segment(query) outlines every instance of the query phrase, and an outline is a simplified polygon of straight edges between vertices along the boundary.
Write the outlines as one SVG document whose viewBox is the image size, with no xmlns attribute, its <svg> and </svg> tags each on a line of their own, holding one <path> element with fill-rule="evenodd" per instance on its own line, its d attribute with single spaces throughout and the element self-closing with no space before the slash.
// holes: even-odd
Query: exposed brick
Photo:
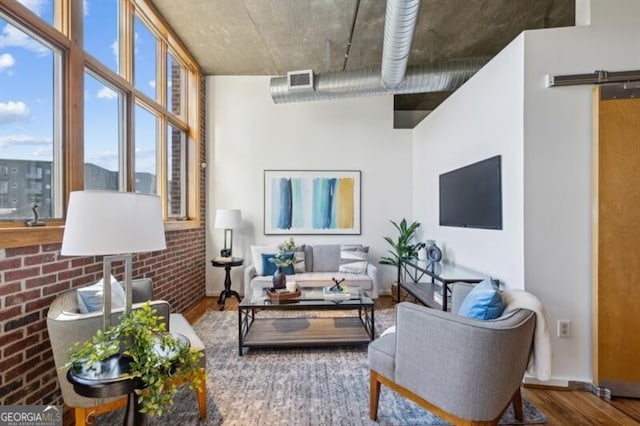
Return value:
<svg viewBox="0 0 640 426">
<path fill-rule="evenodd" d="M 11 269 L 16 269 L 21 267 L 22 265 L 22 258 L 18 257 L 14 257 L 16 258 L 12 258 L 0 261 L 0 271 L 3 271 Z"/>
<path fill-rule="evenodd" d="M 63 280 L 68 280 L 68 279 L 82 275 L 82 270 L 80 269 L 72 269 L 68 270 L 62 271 L 58 273 L 58 280 L 62 281 Z"/>
<path fill-rule="evenodd" d="M 42 321 L 34 323 L 30 325 L 26 328 L 26 334 L 29 335 L 37 333 L 45 329 L 46 327 L 46 320 L 43 319 Z"/>
<path fill-rule="evenodd" d="M 22 307 L 20 306 L 13 306 L 12 308 L 0 310 L 0 321 L 2 321 L 15 317 L 19 316 L 22 312 Z"/>
<path fill-rule="evenodd" d="M 46 341 L 38 344 L 28 349 L 25 354 L 26 354 L 26 358 L 29 359 L 35 355 L 40 354 L 44 354 L 49 348 L 50 350 L 50 343 L 48 340 Z"/>
<path fill-rule="evenodd" d="M 97 264 L 89 266 L 88 266 L 84 268 L 84 273 L 86 274 L 90 274 L 100 272 L 103 270 L 103 265 L 101 264 Z"/>
<path fill-rule="evenodd" d="M 0 348 L 6 345 L 14 342 L 23 338 L 24 336 L 24 330 L 20 329 L 21 330 L 17 330 L 10 333 L 3 333 L 0 337 Z"/>
<path fill-rule="evenodd" d="M 56 260 L 56 254 L 51 252 L 47 253 L 31 256 L 25 257 L 24 262 L 25 266 L 47 263 L 52 262 Z"/>
<path fill-rule="evenodd" d="M 41 246 L 43 252 L 58 251 L 61 249 L 61 243 L 56 243 L 54 244 L 46 244 Z"/>
<path fill-rule="evenodd" d="M 69 267 L 69 263 L 68 259 L 63 261 L 55 262 L 56 263 L 47 264 L 42 266 L 42 273 L 44 274 L 48 274 L 54 272 L 58 272 L 66 269 Z"/>
<path fill-rule="evenodd" d="M 36 377 L 40 376 L 48 371 L 53 370 L 55 370 L 55 366 L 52 359 L 48 361 L 41 364 L 36 368 L 29 372 L 26 377 L 27 381 L 28 382 L 29 382 L 33 381 Z"/>
<path fill-rule="evenodd" d="M 32 383 L 27 385 L 23 388 L 7 396 L 4 401 L 4 405 L 12 405 L 25 398 L 30 394 L 34 392 L 39 388 L 39 384 L 37 383 Z"/>
<path fill-rule="evenodd" d="M 23 384 L 23 379 L 19 379 L 12 382 L 11 382 L 4 386 L 0 387 L 0 398 L 2 398 L 14 391 L 21 388 Z"/>
<path fill-rule="evenodd" d="M 25 285 L 27 289 L 36 287 L 43 286 L 56 282 L 57 276 L 56 274 L 51 274 L 49 275 L 44 275 L 29 279 L 25 281 Z"/>
<path fill-rule="evenodd" d="M 7 296 L 5 300 L 5 306 L 9 306 L 21 304 L 26 302 L 38 298 L 41 294 L 40 289 L 33 289 L 31 290 L 25 291 Z"/>
<path fill-rule="evenodd" d="M 40 267 L 34 267 L 30 268 L 26 268 L 9 271 L 5 272 L 5 281 L 8 282 L 20 280 L 38 275 L 40 272 Z"/>
<path fill-rule="evenodd" d="M 21 286 L 19 282 L 13 282 L 15 283 L 11 283 L 4 285 L 0 285 L 0 296 L 4 296 L 13 293 L 17 292 L 21 290 Z"/>
<path fill-rule="evenodd" d="M 39 401 L 44 398 L 44 396 L 50 393 L 56 389 L 56 382 L 52 382 L 40 388 L 40 389 L 29 396 L 26 400 L 27 404 L 35 404 Z"/>
<path fill-rule="evenodd" d="M 38 311 L 33 313 L 29 314 L 13 320 L 7 321 L 4 326 L 4 331 L 7 332 L 23 326 L 27 325 L 36 321 L 41 317 Z M 1 316 L 1 311 L 0 314 Z"/>
<path fill-rule="evenodd" d="M 44 297 L 26 304 L 26 312 L 31 312 L 46 307 L 48 308 L 51 304 L 55 297 L 55 295 L 51 295 Z"/>
<path fill-rule="evenodd" d="M 81 257 L 79 258 L 73 259 L 71 262 L 71 267 L 74 268 L 90 264 L 94 262 L 94 261 L 93 257 Z"/>
<path fill-rule="evenodd" d="M 31 335 L 14 343 L 10 345 L 5 347 L 3 351 L 3 357 L 11 356 L 12 355 L 36 344 L 40 339 L 39 335 Z"/>
<path fill-rule="evenodd" d="M 11 366 L 18 364 L 22 362 L 24 358 L 24 354 L 20 352 L 21 353 L 17 353 L 10 356 L 5 355 L 0 362 L 0 371 L 4 371 L 8 370 Z"/>
<path fill-rule="evenodd" d="M 8 258 L 16 256 L 20 256 L 32 254 L 37 254 L 39 251 L 40 247 L 38 246 L 29 246 L 25 247 L 7 248 L 5 249 L 6 257 Z"/>
<path fill-rule="evenodd" d="M 70 288 L 70 285 L 68 281 L 67 282 L 63 282 L 53 285 L 47 286 L 42 289 L 43 295 L 43 296 L 60 293 Z"/>
</svg>

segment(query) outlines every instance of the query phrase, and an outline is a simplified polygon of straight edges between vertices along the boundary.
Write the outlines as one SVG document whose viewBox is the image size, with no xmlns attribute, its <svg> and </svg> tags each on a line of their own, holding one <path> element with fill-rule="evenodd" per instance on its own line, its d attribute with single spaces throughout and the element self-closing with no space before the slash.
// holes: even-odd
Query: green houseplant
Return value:
<svg viewBox="0 0 640 426">
<path fill-rule="evenodd" d="M 391 246 L 393 248 L 388 250 L 392 257 L 381 257 L 379 264 L 399 266 L 399 259 L 414 259 L 418 257 L 418 252 L 425 247 L 425 243 L 421 242 L 414 243 L 415 232 L 420 225 L 420 223 L 416 221 L 407 226 L 407 221 L 403 218 L 398 225 L 395 221 L 390 221 L 398 231 L 399 235 L 395 241 L 389 236 L 385 236 L 384 238 Z"/>
<path fill-rule="evenodd" d="M 190 387 L 194 389 L 199 385 L 202 379 L 201 369 L 198 365 L 198 360 L 202 357 L 202 353 L 190 348 L 174 336 L 168 333 L 163 319 L 148 302 L 124 317 L 120 322 L 104 331 L 99 329 L 91 340 L 83 343 L 75 343 L 69 351 L 65 368 L 84 369 L 100 368 L 99 364 L 110 357 L 120 354 L 130 358 L 130 370 L 127 376 L 144 384 L 142 389 L 135 389 L 142 407 L 140 411 L 151 416 L 160 416 L 172 406 L 174 395 L 180 382 L 176 378 L 188 378 Z"/>
<path fill-rule="evenodd" d="M 275 289 L 281 289 L 286 287 L 286 274 L 282 269 L 297 263 L 294 253 L 296 247 L 293 237 L 278 246 L 278 251 L 272 258 L 268 258 L 270 262 L 274 263 L 277 269 L 273 276 L 273 284 Z"/>
</svg>

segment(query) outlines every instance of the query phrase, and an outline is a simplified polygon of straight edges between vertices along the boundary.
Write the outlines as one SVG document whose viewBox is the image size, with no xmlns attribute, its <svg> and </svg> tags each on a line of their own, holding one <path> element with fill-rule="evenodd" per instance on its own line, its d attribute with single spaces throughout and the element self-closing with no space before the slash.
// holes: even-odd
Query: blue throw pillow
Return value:
<svg viewBox="0 0 640 426">
<path fill-rule="evenodd" d="M 494 319 L 499 317 L 504 309 L 505 305 L 500 291 L 495 287 L 490 279 L 486 279 L 478 284 L 468 293 L 458 311 L 459 315 L 475 319 L 484 320 Z"/>
<path fill-rule="evenodd" d="M 274 258 L 276 254 L 261 253 L 262 259 L 263 268 L 262 275 L 265 276 L 272 275 L 277 271 L 277 266 L 272 262 L 268 259 Z M 294 267 L 292 264 L 282 269 L 286 275 L 291 275 L 295 274 Z M 295 253 L 288 253 L 283 256 L 286 259 L 292 259 Z"/>
</svg>

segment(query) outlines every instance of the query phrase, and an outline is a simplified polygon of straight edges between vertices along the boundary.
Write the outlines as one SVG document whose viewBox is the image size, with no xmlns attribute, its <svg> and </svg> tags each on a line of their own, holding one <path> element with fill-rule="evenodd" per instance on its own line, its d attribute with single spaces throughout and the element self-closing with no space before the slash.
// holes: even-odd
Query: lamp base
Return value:
<svg viewBox="0 0 640 426">
<path fill-rule="evenodd" d="M 223 257 L 231 257 L 231 249 L 222 249 L 220 252 L 220 256 Z"/>
</svg>

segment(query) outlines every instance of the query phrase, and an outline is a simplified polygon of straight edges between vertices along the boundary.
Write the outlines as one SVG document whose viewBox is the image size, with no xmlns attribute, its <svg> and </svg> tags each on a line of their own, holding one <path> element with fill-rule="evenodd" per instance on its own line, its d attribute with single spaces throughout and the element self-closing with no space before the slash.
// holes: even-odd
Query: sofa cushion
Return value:
<svg viewBox="0 0 640 426">
<path fill-rule="evenodd" d="M 369 247 L 364 247 L 358 244 L 359 245 L 341 245 L 341 263 L 339 267 L 339 272 L 344 272 L 362 274 L 366 274 L 368 263 L 368 253 Z"/>
<path fill-rule="evenodd" d="M 335 272 L 339 270 L 340 262 L 340 244 L 334 244 L 332 245 L 313 245 L 313 272 Z"/>
<path fill-rule="evenodd" d="M 94 284 L 86 287 L 78 288 L 76 292 L 79 312 L 86 313 L 101 311 L 103 307 L 104 291 L 103 279 Z M 111 288 L 111 308 L 114 309 L 124 307 L 125 301 L 125 291 L 118 281 L 111 274 L 110 278 Z"/>
<path fill-rule="evenodd" d="M 305 255 L 306 245 L 296 246 L 294 253 L 295 258 L 296 262 L 293 266 L 295 273 L 303 273 L 307 271 L 306 266 Z"/>
<path fill-rule="evenodd" d="M 261 253 L 262 259 L 263 269 L 262 276 L 270 276 L 274 275 L 277 269 L 276 264 L 271 261 L 275 256 L 275 254 Z M 286 275 L 294 275 L 294 265 L 290 265 L 282 269 Z M 292 259 L 294 255 L 293 253 L 287 253 L 283 255 L 283 259 Z"/>
<path fill-rule="evenodd" d="M 475 286 L 467 295 L 463 301 L 458 312 L 459 315 L 475 319 L 486 320 L 498 318 L 501 315 L 505 305 L 500 291 L 495 287 L 490 279 L 486 279 Z"/>
<path fill-rule="evenodd" d="M 255 245 L 251 245 L 250 248 L 252 258 L 252 262 L 255 267 L 255 270 L 258 275 L 263 275 L 263 270 L 262 253 L 278 253 L 278 246 L 276 245 L 259 246 Z"/>
</svg>

